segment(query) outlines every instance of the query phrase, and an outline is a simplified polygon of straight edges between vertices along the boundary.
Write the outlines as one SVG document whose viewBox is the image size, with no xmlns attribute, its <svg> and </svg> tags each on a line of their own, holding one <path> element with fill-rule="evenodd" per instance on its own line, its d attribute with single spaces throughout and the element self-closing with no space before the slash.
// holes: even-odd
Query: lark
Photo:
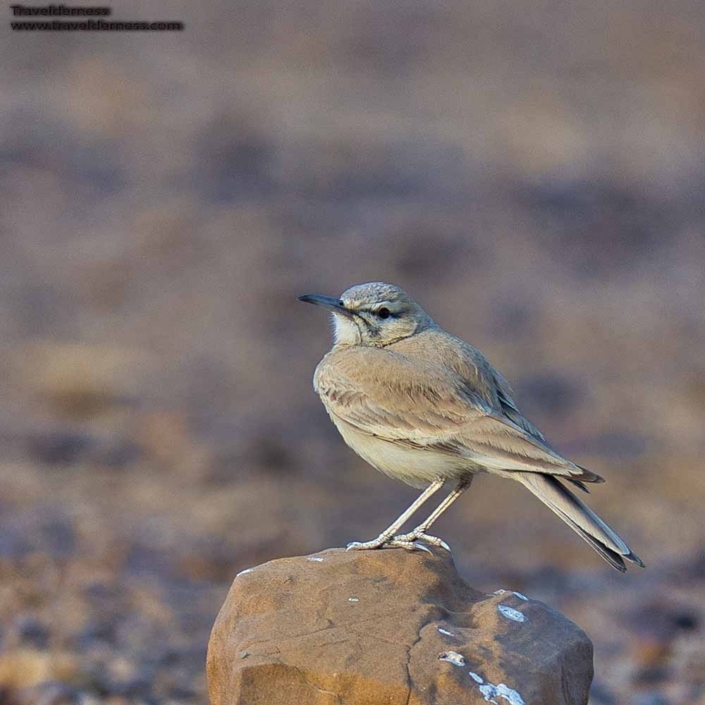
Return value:
<svg viewBox="0 0 705 705">
<path fill-rule="evenodd" d="M 625 560 L 643 567 L 643 563 L 617 534 L 565 485 L 587 492 L 587 484 L 604 482 L 603 478 L 563 457 L 520 412 L 508 383 L 479 350 L 440 328 L 419 304 L 397 286 L 379 282 L 353 286 L 337 298 L 319 295 L 301 295 L 300 300 L 331 311 L 334 327 L 334 344 L 315 369 L 314 386 L 330 417 L 347 444 L 373 468 L 424 491 L 400 517 L 372 541 L 348 543 L 349 551 L 390 547 L 429 550 L 425 544 L 451 549 L 445 541 L 428 533 L 432 525 L 470 486 L 476 474 L 485 473 L 520 482 L 563 520 L 614 568 L 625 572 Z M 446 483 L 453 483 L 452 490 L 424 520 L 409 533 L 399 533 L 406 522 Z"/>
</svg>

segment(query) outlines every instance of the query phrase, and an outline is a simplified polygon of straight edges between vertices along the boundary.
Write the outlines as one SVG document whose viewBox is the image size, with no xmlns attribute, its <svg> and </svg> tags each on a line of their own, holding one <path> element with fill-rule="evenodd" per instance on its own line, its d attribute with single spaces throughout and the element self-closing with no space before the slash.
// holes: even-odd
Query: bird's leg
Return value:
<svg viewBox="0 0 705 705">
<path fill-rule="evenodd" d="M 433 545 L 439 546 L 449 551 L 451 550 L 446 542 L 439 538 L 426 533 L 431 526 L 472 483 L 473 476 L 471 474 L 469 477 L 459 481 L 455 488 L 449 494 L 423 522 L 410 532 L 406 534 L 394 537 L 394 541 L 412 543 L 418 540 L 422 540 Z"/>
<path fill-rule="evenodd" d="M 444 485 L 444 479 L 439 479 L 430 484 L 424 491 L 395 522 L 379 535 L 376 539 L 365 542 L 352 542 L 347 545 L 347 550 L 359 550 L 379 548 L 386 545 L 391 545 L 398 546 L 412 550 L 419 548 L 429 550 L 416 544 L 415 545 L 413 540 L 407 541 L 401 541 L 394 537 L 395 535 L 407 520 L 436 492 Z"/>
</svg>

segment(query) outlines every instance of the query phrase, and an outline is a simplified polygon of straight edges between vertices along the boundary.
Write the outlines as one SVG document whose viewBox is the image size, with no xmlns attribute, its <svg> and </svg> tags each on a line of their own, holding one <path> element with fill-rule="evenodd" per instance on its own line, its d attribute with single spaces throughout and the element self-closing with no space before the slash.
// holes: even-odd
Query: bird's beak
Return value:
<svg viewBox="0 0 705 705">
<path fill-rule="evenodd" d="M 341 300 L 333 297 L 313 294 L 311 295 L 305 295 L 298 297 L 300 301 L 313 304 L 329 310 L 334 313 L 343 315 L 349 317 L 353 317 L 353 312 L 345 308 Z"/>
</svg>

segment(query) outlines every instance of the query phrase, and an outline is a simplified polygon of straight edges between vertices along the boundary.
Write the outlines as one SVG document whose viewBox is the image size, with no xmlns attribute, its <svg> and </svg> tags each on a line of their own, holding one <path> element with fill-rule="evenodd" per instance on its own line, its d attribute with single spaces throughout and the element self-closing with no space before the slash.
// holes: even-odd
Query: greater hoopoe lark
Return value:
<svg viewBox="0 0 705 705">
<path fill-rule="evenodd" d="M 412 486 L 425 489 L 415 502 L 390 526 L 372 541 L 350 543 L 347 549 L 371 549 L 394 545 L 408 549 L 425 548 L 419 541 L 448 548 L 444 541 L 427 533 L 433 523 L 469 487 L 476 473 L 488 473 L 521 482 L 618 570 L 625 571 L 625 560 L 644 566 L 625 542 L 562 483 L 567 482 L 587 493 L 586 483 L 603 483 L 603 478 L 561 456 L 519 411 L 508 384 L 478 350 L 440 328 L 424 310 L 400 288 L 386 283 L 369 283 L 351 287 L 338 298 L 315 295 L 302 296 L 299 300 L 318 305 L 332 312 L 335 343 L 315 370 L 314 387 L 347 445 L 375 468 Z M 449 480 L 455 487 L 426 519 L 408 534 L 398 534 L 402 525 Z"/>
</svg>

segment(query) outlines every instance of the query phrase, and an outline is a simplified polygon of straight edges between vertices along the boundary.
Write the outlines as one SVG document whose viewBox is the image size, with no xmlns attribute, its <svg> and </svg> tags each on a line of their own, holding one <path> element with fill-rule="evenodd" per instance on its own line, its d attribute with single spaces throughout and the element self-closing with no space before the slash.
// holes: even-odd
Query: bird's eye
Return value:
<svg viewBox="0 0 705 705">
<path fill-rule="evenodd" d="M 382 319 L 386 319 L 390 316 L 390 312 L 388 308 L 384 307 L 381 307 L 377 312 L 378 317 Z"/>
</svg>

